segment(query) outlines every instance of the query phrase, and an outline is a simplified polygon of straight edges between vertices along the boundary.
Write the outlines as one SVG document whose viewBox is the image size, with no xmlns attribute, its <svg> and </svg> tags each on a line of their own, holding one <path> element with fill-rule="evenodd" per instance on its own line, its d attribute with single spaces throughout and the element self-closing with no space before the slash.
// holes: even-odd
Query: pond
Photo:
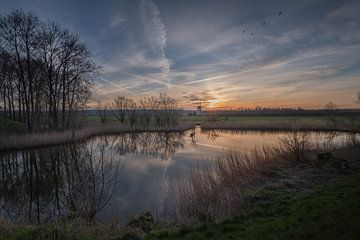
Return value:
<svg viewBox="0 0 360 240">
<path fill-rule="evenodd" d="M 186 177 L 191 169 L 202 166 L 216 159 L 216 157 L 228 150 L 248 152 L 256 147 L 267 146 L 277 146 L 281 138 L 287 136 L 286 132 L 202 130 L 198 127 L 193 130 L 182 132 L 158 133 L 154 132 L 134 133 L 128 133 L 96 137 L 73 144 L 54 147 L 7 153 L 0 153 L 0 187 L 1 191 L 0 200 L 0 218 L 9 219 L 14 222 L 46 222 L 64 216 L 75 216 L 80 215 L 106 222 L 118 219 L 125 221 L 137 213 L 149 210 L 157 217 L 171 211 L 173 196 L 172 191 L 173 183 Z M 324 132 L 308 132 L 310 139 L 318 145 L 325 145 L 331 143 L 333 147 L 340 147 L 347 143 L 348 133 L 339 133 L 335 135 Z"/>
</svg>

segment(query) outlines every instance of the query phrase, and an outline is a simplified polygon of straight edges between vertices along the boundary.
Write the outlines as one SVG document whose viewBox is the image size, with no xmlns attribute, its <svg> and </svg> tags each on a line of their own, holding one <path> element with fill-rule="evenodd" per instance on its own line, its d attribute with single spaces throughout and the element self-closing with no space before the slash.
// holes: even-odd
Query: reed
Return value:
<svg viewBox="0 0 360 240">
<path fill-rule="evenodd" d="M 256 148 L 249 154 L 236 151 L 225 152 L 212 163 L 200 168 L 194 168 L 190 170 L 187 178 L 176 185 L 177 204 L 176 204 L 178 220 L 187 222 L 190 221 L 217 221 L 233 215 L 237 213 L 247 206 L 246 193 L 255 185 L 263 184 L 271 175 L 278 166 L 278 163 L 281 159 L 282 152 L 280 148 L 274 148 L 262 147 Z"/>
<path fill-rule="evenodd" d="M 191 125 L 184 124 L 180 124 L 176 126 L 170 127 L 160 127 L 156 126 L 140 127 L 131 127 L 115 123 L 108 123 L 106 124 L 95 124 L 87 125 L 80 129 L 63 131 L 50 132 L 38 133 L 5 135 L 1 136 L 0 141 L 0 151 L 11 151 L 35 148 L 51 146 L 79 141 L 83 139 L 90 138 L 96 136 L 108 134 L 124 133 L 133 132 L 160 132 L 183 131 L 193 128 Z"/>
</svg>

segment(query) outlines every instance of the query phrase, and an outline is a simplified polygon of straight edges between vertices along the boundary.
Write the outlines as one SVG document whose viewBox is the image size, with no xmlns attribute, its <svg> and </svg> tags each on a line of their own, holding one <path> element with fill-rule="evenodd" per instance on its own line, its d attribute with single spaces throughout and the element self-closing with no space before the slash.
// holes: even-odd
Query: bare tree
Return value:
<svg viewBox="0 0 360 240">
<path fill-rule="evenodd" d="M 126 111 L 125 106 L 126 98 L 123 96 L 118 96 L 114 101 L 112 104 L 112 109 L 114 113 L 116 118 L 119 122 L 124 123 L 125 121 Z"/>
<path fill-rule="evenodd" d="M 107 119 L 107 114 L 108 108 L 106 104 L 105 105 L 103 104 L 99 101 L 97 107 L 97 112 L 100 119 L 101 123 L 105 123 Z"/>
<path fill-rule="evenodd" d="M 128 122 L 129 120 L 130 127 L 134 127 L 137 121 L 137 106 L 136 102 L 131 99 L 125 99 L 125 107 L 127 118 Z"/>
<path fill-rule="evenodd" d="M 52 129 L 65 129 L 74 124 L 75 114 L 89 101 L 91 94 L 90 90 L 93 76 L 98 73 L 99 67 L 92 62 L 89 51 L 76 34 L 61 28 L 58 24 L 41 22 L 34 13 L 26 13 L 21 10 L 15 10 L 10 13 L 0 17 L 0 52 L 2 61 L 0 61 L 0 89 L 1 97 L 0 102 L 7 117 L 26 123 L 28 131 L 32 131 L 36 125 L 47 126 Z"/>
<path fill-rule="evenodd" d="M 149 99 L 145 98 L 140 100 L 141 116 L 141 122 L 143 126 L 149 126 L 151 121 L 152 116 L 151 111 L 151 101 Z"/>
<path fill-rule="evenodd" d="M 337 122 L 335 114 L 336 108 L 337 110 L 337 106 L 334 102 L 330 101 L 325 105 L 324 109 L 328 112 L 328 116 L 330 123 L 333 127 L 336 127 L 338 125 Z"/>
<path fill-rule="evenodd" d="M 162 123 L 162 114 L 160 110 L 160 102 L 157 97 L 151 96 L 153 97 L 148 98 L 147 100 L 150 108 L 151 114 L 154 118 L 157 125 L 160 126 Z"/>
</svg>

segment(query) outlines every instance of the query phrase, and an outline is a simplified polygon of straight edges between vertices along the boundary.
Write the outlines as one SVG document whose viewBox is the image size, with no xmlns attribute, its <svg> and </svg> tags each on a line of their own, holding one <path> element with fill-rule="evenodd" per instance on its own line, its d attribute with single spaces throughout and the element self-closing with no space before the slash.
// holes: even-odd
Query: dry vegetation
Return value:
<svg viewBox="0 0 360 240">
<path fill-rule="evenodd" d="M 105 124 L 93 124 L 85 126 L 83 128 L 76 130 L 70 130 L 58 132 L 34 133 L 13 135 L 9 136 L 4 136 L 0 138 L 0 151 L 22 150 L 25 149 L 34 148 L 57 145 L 71 142 L 75 142 L 83 139 L 105 134 L 111 134 L 131 132 L 141 132 L 145 131 L 150 132 L 169 132 L 184 131 L 193 127 L 190 125 L 184 124 L 180 124 L 176 126 L 160 126 L 148 126 L 144 127 L 140 126 L 135 128 L 129 126 L 116 123 L 109 123 Z"/>
<path fill-rule="evenodd" d="M 215 163 L 201 169 L 193 169 L 189 172 L 189 176 L 177 186 L 177 193 L 179 198 L 177 203 L 178 213 L 182 221 L 195 218 L 200 221 L 219 220 L 234 214 L 240 209 L 246 206 L 245 193 L 255 184 L 259 184 L 264 181 L 266 176 L 276 164 L 279 159 L 277 158 L 279 153 L 277 149 L 273 149 L 265 148 L 253 150 L 254 154 L 243 154 L 239 152 L 231 151 L 218 158 Z"/>
<path fill-rule="evenodd" d="M 178 221 L 183 222 L 202 221 L 219 221 L 241 213 L 248 205 L 253 194 L 267 186 L 276 185 L 297 190 L 307 188 L 317 182 L 326 179 L 330 179 L 336 174 L 344 172 L 349 169 L 349 163 L 345 160 L 331 156 L 326 159 L 319 158 L 318 153 L 323 153 L 332 149 L 325 146 L 317 146 L 311 143 L 308 135 L 297 131 L 293 131 L 283 138 L 279 147 L 264 147 L 254 149 L 249 155 L 238 151 L 230 151 L 225 153 L 221 156 L 213 163 L 201 168 L 190 170 L 188 177 L 176 185 L 177 204 L 176 205 Z M 354 134 L 349 138 L 348 147 L 355 147 L 359 146 L 359 136 Z"/>
</svg>

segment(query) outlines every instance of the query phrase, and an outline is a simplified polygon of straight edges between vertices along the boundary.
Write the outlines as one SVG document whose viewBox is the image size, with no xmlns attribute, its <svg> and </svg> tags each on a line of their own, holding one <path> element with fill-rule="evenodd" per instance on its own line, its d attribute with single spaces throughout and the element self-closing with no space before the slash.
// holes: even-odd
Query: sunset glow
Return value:
<svg viewBox="0 0 360 240">
<path fill-rule="evenodd" d="M 354 97 L 360 89 L 360 44 L 360 3 L 356 1 L 317 0 L 313 1 L 237 1 L 233 0 L 223 1 L 214 0 L 184 1 L 144 0 L 136 1 L 124 0 L 105 5 L 91 1 L 84 5 L 78 1 L 72 1 L 67 4 L 55 3 L 51 1 L 3 1 L 0 12 L 7 12 L 14 8 L 19 8 L 39 14 L 40 18 L 52 19 L 79 33 L 88 45 L 95 59 L 103 68 L 94 85 L 95 93 L 88 107 L 94 107 L 97 101 L 110 102 L 118 95 L 139 99 L 164 92 L 173 97 L 186 109 L 195 109 L 198 104 L 197 99 L 204 99 L 209 109 L 245 106 L 322 108 L 331 99 L 341 108 L 356 107 Z M 80 6 L 87 10 L 78 12 Z"/>
</svg>

